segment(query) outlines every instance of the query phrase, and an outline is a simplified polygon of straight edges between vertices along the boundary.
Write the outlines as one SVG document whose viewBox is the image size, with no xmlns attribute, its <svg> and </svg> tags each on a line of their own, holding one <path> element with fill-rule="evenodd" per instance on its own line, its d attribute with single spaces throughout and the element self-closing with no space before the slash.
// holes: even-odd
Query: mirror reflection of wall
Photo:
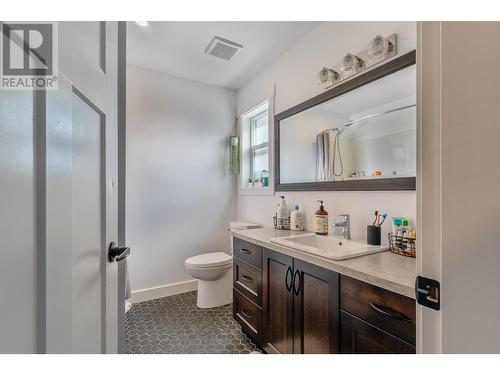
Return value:
<svg viewBox="0 0 500 375">
<path fill-rule="evenodd" d="M 414 65 L 404 69 L 321 104 L 284 119 L 280 123 L 280 183 L 288 183 L 402 177 L 414 177 L 416 173 L 416 69 Z"/>
</svg>

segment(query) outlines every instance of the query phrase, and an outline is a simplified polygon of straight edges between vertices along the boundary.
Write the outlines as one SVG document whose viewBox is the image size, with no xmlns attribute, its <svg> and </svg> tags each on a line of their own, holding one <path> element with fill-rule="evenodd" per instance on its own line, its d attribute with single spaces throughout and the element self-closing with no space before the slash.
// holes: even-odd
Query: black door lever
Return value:
<svg viewBox="0 0 500 375">
<path fill-rule="evenodd" d="M 111 262 L 118 262 L 124 259 L 128 256 L 129 256 L 131 251 L 129 247 L 119 247 L 113 240 L 110 244 L 108 252 L 108 260 Z"/>
</svg>

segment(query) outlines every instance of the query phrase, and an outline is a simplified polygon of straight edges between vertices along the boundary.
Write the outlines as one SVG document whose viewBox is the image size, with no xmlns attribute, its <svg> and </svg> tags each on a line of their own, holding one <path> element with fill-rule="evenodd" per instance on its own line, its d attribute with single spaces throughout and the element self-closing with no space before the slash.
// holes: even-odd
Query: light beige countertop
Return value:
<svg viewBox="0 0 500 375">
<path fill-rule="evenodd" d="M 341 261 L 336 261 L 286 247 L 270 242 L 271 238 L 288 236 L 297 232 L 282 230 L 278 230 L 271 228 L 261 228 L 257 229 L 235 230 L 230 231 L 234 237 L 251 242 L 267 248 L 345 275 L 406 296 L 415 299 L 415 293 L 414 289 L 416 274 L 416 264 L 415 259 L 392 253 L 388 251 Z"/>
</svg>

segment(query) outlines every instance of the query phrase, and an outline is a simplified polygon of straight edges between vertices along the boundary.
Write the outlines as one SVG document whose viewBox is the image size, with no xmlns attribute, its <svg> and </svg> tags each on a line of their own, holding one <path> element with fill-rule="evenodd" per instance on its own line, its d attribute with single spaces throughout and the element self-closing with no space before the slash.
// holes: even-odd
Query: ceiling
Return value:
<svg viewBox="0 0 500 375">
<path fill-rule="evenodd" d="M 234 89 L 238 89 L 246 82 L 319 24 L 319 22 L 149 22 L 148 27 L 140 27 L 134 22 L 128 22 L 128 33 L 127 58 L 129 64 L 162 72 L 175 76 L 213 85 Z M 204 50 L 215 35 L 243 45 L 243 49 L 228 61 L 205 54 Z"/>
</svg>

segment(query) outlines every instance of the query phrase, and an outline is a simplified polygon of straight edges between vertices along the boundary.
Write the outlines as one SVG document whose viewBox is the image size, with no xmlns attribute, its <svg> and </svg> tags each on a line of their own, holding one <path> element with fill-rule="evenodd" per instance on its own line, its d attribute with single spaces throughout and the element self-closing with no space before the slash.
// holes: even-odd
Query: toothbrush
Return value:
<svg viewBox="0 0 500 375">
<path fill-rule="evenodd" d="M 386 219 L 387 215 L 387 213 L 384 213 L 382 216 L 382 220 L 379 225 L 380 226 L 382 226 Z"/>
<path fill-rule="evenodd" d="M 375 226 L 376 226 L 376 224 L 378 217 L 378 210 L 376 210 L 374 214 L 375 214 L 375 218 L 372 225 Z"/>
</svg>

